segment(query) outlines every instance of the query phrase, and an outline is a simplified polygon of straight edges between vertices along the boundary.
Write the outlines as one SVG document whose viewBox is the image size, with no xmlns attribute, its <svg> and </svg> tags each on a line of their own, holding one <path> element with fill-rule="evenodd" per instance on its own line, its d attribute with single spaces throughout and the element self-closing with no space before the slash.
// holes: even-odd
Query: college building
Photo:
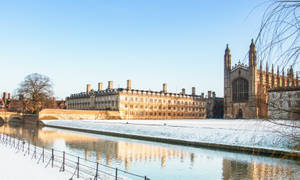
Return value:
<svg viewBox="0 0 300 180">
<path fill-rule="evenodd" d="M 167 91 L 167 84 L 163 84 L 162 91 L 141 90 L 131 89 L 131 80 L 127 80 L 127 88 L 113 88 L 113 81 L 109 81 L 107 89 L 103 89 L 103 83 L 98 83 L 98 90 L 96 91 L 92 89 L 89 83 L 85 92 L 73 94 L 66 98 L 66 105 L 67 109 L 88 110 L 102 110 L 119 111 L 121 119 L 201 119 L 206 118 L 206 101 L 203 93 L 200 95 L 196 95 L 196 90 L 194 86 L 192 89 L 192 94 L 187 94 L 183 88 L 181 93 L 172 93 Z"/>
<path fill-rule="evenodd" d="M 292 67 L 287 70 L 287 74 L 286 75 L 284 67 L 280 73 L 279 67 L 277 67 L 277 73 L 275 73 L 273 64 L 269 70 L 268 64 L 265 65 L 265 71 L 262 67 L 262 63 L 260 63 L 260 69 L 257 68 L 257 58 L 255 45 L 252 39 L 249 51 L 249 61 L 248 65 L 243 64 L 239 62 L 239 63 L 232 67 L 231 64 L 231 54 L 228 45 L 225 50 L 224 61 L 224 118 L 246 118 L 251 119 L 268 118 L 269 92 L 267 92 L 271 89 L 278 88 L 282 90 L 292 87 L 299 87 L 299 83 L 298 74 L 295 75 Z"/>
</svg>

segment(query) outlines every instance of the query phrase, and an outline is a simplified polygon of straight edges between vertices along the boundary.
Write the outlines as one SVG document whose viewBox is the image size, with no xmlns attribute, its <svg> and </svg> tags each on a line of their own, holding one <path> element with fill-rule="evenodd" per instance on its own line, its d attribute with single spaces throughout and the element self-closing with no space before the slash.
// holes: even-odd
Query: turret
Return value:
<svg viewBox="0 0 300 180">
<path fill-rule="evenodd" d="M 271 88 L 274 88 L 275 81 L 274 77 L 275 79 L 274 74 L 274 67 L 272 63 L 271 76 Z"/>
<path fill-rule="evenodd" d="M 284 67 L 282 70 L 282 87 L 285 87 L 286 86 L 285 82 L 285 78 Z"/>
<path fill-rule="evenodd" d="M 271 87 L 269 85 L 269 71 L 268 62 L 266 62 L 266 88 L 267 88 Z"/>
<path fill-rule="evenodd" d="M 224 58 L 224 68 L 226 71 L 230 71 L 231 69 L 231 56 L 230 51 L 228 43 L 226 46 Z"/>
<path fill-rule="evenodd" d="M 299 82 L 298 77 L 299 79 L 298 74 L 299 73 L 296 73 L 296 86 L 299 86 Z"/>
<path fill-rule="evenodd" d="M 280 75 L 279 66 L 277 66 L 277 87 L 281 87 Z"/>
<path fill-rule="evenodd" d="M 294 73 L 292 65 L 290 71 L 291 81 L 291 85 L 294 86 L 295 86 Z"/>
<path fill-rule="evenodd" d="M 251 41 L 249 53 L 249 67 L 256 67 L 256 60 L 257 60 L 256 56 L 256 52 L 255 45 L 253 41 L 253 38 Z"/>
</svg>

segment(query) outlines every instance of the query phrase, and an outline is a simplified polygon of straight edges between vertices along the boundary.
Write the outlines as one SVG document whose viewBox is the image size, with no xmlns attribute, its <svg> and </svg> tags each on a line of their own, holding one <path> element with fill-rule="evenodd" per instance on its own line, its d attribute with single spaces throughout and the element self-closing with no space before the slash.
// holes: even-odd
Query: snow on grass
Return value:
<svg viewBox="0 0 300 180">
<path fill-rule="evenodd" d="M 44 120 L 44 124 L 66 127 L 112 132 L 125 134 L 129 134 L 170 139 L 177 139 L 181 140 L 199 142 L 220 144 L 233 145 L 280 150 L 291 151 L 298 143 L 289 137 L 290 133 L 300 134 L 299 129 L 293 129 L 285 126 L 281 126 L 267 121 L 259 120 Z M 294 123 L 294 121 L 275 121 L 279 123 Z"/>
<path fill-rule="evenodd" d="M 1 171 L 0 175 L 0 179 L 7 180 L 20 180 L 24 179 L 29 180 L 69 180 L 70 178 L 70 174 L 59 172 L 59 169 L 49 167 L 45 168 L 45 164 L 40 163 L 39 165 L 36 161 L 31 159 L 31 156 L 24 156 L 24 153 L 20 152 L 16 153 L 15 149 L 11 148 L 7 145 L 0 143 L 0 157 L 1 161 L 0 166 Z"/>
</svg>

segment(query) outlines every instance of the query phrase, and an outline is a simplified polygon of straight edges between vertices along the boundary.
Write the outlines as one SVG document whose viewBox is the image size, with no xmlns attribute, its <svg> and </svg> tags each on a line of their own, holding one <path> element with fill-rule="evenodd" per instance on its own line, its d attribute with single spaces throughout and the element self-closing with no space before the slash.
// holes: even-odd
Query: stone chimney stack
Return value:
<svg viewBox="0 0 300 180">
<path fill-rule="evenodd" d="M 214 92 L 212 94 L 214 100 L 216 97 L 216 93 Z"/>
<path fill-rule="evenodd" d="M 108 81 L 108 88 L 109 90 L 113 89 L 113 81 Z"/>
<path fill-rule="evenodd" d="M 88 94 L 91 90 L 91 84 L 87 84 L 87 88 L 86 91 Z"/>
<path fill-rule="evenodd" d="M 204 99 L 204 93 L 201 93 L 201 98 Z"/>
<path fill-rule="evenodd" d="M 6 100 L 6 92 L 3 92 L 3 102 L 5 105 L 7 101 Z"/>
<path fill-rule="evenodd" d="M 131 90 L 131 80 L 127 80 L 127 90 Z"/>
<path fill-rule="evenodd" d="M 163 85 L 163 92 L 166 93 L 167 93 L 167 84 L 165 82 Z"/>
<path fill-rule="evenodd" d="M 192 94 L 193 96 L 196 95 L 196 88 L 194 87 L 192 87 Z"/>
<path fill-rule="evenodd" d="M 98 84 L 98 91 L 102 91 L 103 89 L 103 84 L 104 83 L 100 82 Z"/>
<path fill-rule="evenodd" d="M 212 91 L 208 91 L 208 97 L 210 100 L 212 93 Z"/>
<path fill-rule="evenodd" d="M 182 94 L 185 95 L 186 93 L 185 88 L 182 88 Z"/>
<path fill-rule="evenodd" d="M 8 94 L 8 100 L 12 99 L 11 98 L 11 94 L 9 92 Z"/>
</svg>

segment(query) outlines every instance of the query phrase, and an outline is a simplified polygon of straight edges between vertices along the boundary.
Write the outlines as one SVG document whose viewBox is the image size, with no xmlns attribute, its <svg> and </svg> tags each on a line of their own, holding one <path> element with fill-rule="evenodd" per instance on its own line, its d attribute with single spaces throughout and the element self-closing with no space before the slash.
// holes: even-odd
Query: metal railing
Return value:
<svg viewBox="0 0 300 180">
<path fill-rule="evenodd" d="M 72 154 L 62 151 L 53 149 L 48 149 L 44 147 L 40 147 L 30 143 L 30 141 L 21 138 L 15 137 L 0 133 L 0 143 L 16 150 L 16 153 L 24 153 L 24 156 L 31 156 L 31 160 L 35 160 L 38 164 L 43 163 L 45 166 L 45 168 L 49 166 L 59 168 L 59 172 L 66 172 L 70 174 L 70 179 L 76 178 L 94 180 L 106 179 L 113 180 L 137 179 L 138 180 L 151 180 L 145 176 L 143 176 L 123 170 L 116 168 L 97 162 L 88 160 Z"/>
</svg>

